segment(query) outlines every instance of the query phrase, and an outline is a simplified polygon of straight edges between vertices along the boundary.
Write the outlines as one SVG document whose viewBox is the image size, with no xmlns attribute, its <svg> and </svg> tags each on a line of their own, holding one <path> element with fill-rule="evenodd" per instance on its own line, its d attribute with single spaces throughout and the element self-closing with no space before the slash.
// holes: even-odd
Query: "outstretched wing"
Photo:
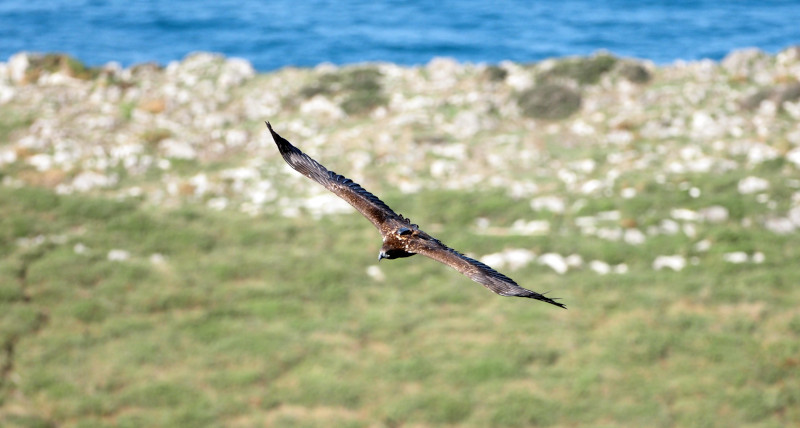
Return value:
<svg viewBox="0 0 800 428">
<path fill-rule="evenodd" d="M 346 201 L 362 214 L 380 230 L 383 223 L 389 219 L 403 219 L 378 198 L 364 189 L 360 185 L 345 177 L 328 170 L 316 161 L 301 151 L 274 131 L 270 123 L 265 122 L 284 160 L 294 169 L 309 178 L 321 184 L 330 191 Z"/>
<path fill-rule="evenodd" d="M 510 296 L 531 298 L 555 305 L 566 309 L 565 305 L 543 295 L 521 287 L 510 278 L 496 271 L 487 265 L 464 255 L 448 247 L 434 238 L 421 238 L 413 247 L 414 251 L 444 264 L 448 265 L 497 294 L 504 296 Z"/>
</svg>

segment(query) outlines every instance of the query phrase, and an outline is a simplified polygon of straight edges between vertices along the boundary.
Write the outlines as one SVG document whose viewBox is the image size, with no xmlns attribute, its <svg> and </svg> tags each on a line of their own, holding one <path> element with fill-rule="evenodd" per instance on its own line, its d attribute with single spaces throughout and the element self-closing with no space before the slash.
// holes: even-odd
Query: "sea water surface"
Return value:
<svg viewBox="0 0 800 428">
<path fill-rule="evenodd" d="M 327 1 L 321 0 L 222 0 L 210 2 L 187 1 L 125 0 L 1 0 L 0 5 L 0 62 L 19 51 L 66 52 L 93 66 L 116 60 L 124 66 L 142 62 L 168 63 L 194 51 L 211 51 L 249 60 L 262 72 L 287 66 L 311 66 L 325 62 L 343 64 L 382 60 L 406 65 L 425 63 L 437 56 L 450 56 L 460 61 L 497 63 L 504 60 L 531 62 L 550 57 L 591 54 L 604 49 L 616 55 L 648 59 L 660 64 L 705 58 L 717 60 L 734 50 L 753 46 L 772 53 L 800 42 L 800 0 L 737 1 L 733 0 L 664 1 L 646 0 L 565 0 L 557 2 L 500 0 L 378 1 L 354 0 Z"/>
</svg>

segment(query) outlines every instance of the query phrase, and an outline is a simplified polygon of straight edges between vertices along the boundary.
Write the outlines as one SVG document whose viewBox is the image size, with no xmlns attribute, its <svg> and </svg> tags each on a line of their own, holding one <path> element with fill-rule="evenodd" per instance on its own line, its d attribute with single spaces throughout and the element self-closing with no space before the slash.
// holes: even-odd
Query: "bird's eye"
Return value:
<svg viewBox="0 0 800 428">
<path fill-rule="evenodd" d="M 411 234 L 412 232 L 412 230 L 408 228 L 403 227 L 403 228 L 398 229 L 397 234 L 401 236 Z"/>
</svg>

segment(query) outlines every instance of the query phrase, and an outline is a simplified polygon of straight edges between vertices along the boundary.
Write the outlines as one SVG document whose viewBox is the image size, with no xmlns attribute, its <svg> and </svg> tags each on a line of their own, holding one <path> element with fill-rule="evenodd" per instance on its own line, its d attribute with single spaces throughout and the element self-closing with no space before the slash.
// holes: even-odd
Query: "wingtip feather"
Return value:
<svg viewBox="0 0 800 428">
<path fill-rule="evenodd" d="M 289 153 L 293 153 L 295 152 L 301 155 L 304 155 L 287 140 L 279 135 L 272 127 L 270 121 L 264 121 L 274 141 L 278 147 L 280 152 L 284 158 L 292 167 L 297 169 L 287 157 Z"/>
<path fill-rule="evenodd" d="M 557 306 L 566 310 L 567 309 L 566 305 L 558 302 L 552 299 L 546 298 L 544 299 L 539 299 L 547 303 Z"/>
<path fill-rule="evenodd" d="M 560 303 L 556 301 L 558 299 L 554 298 L 549 298 L 542 295 L 538 296 L 540 297 L 533 297 L 535 298 L 542 301 L 562 308 L 566 310 L 567 308 L 565 304 Z"/>
<path fill-rule="evenodd" d="M 279 136 L 274 130 L 272 127 L 270 122 L 269 121 L 265 121 L 265 123 L 274 140 L 278 141 Z"/>
<path fill-rule="evenodd" d="M 523 294 L 518 294 L 517 297 L 524 297 L 534 299 L 560 307 L 567 310 L 567 306 L 557 301 L 559 298 L 551 298 L 547 297 L 543 294 L 537 293 L 529 290 L 525 290 L 530 292 L 529 293 Z"/>
</svg>

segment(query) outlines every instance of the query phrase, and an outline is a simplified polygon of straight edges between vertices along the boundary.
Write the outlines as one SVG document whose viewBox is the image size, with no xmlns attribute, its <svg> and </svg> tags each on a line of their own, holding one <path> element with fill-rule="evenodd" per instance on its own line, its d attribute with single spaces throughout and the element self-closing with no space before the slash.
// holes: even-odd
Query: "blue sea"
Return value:
<svg viewBox="0 0 800 428">
<path fill-rule="evenodd" d="M 347 0 L 332 1 L 274 0 L 163 1 L 149 0 L 0 0 L 0 60 L 4 61 L 18 51 L 66 52 L 93 66 L 115 61 L 125 66 L 143 62 L 168 63 L 194 51 L 209 51 L 250 60 L 257 70 L 266 71 L 288 66 L 312 66 L 325 62 L 344 64 L 371 61 L 385 61 L 408 65 L 425 63 L 434 57 L 445 56 L 464 62 L 496 63 L 501 61 L 532 62 L 551 57 L 588 55 L 603 49 L 619 56 L 649 59 L 659 64 L 706 58 L 719 60 L 732 50 L 754 46 L 771 53 L 800 43 L 800 0 L 747 1 L 565 0 L 556 2 L 497 0 L 385 0 L 381 1 Z"/>
</svg>

